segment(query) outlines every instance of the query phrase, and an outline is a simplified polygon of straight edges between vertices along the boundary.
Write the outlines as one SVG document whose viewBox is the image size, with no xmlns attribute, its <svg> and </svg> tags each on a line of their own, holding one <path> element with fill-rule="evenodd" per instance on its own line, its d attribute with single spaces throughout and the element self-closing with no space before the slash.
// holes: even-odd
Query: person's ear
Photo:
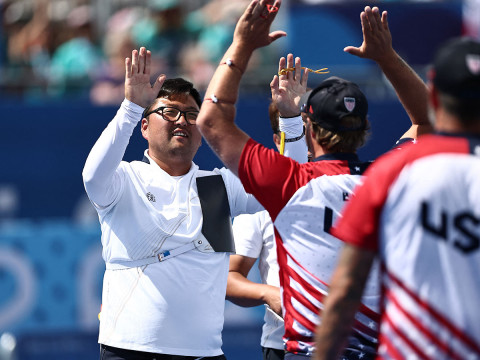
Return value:
<svg viewBox="0 0 480 360">
<path fill-rule="evenodd" d="M 147 118 L 143 118 L 141 122 L 141 129 L 142 135 L 148 142 L 148 120 Z"/>
<path fill-rule="evenodd" d="M 306 132 L 307 134 L 309 133 L 311 138 L 314 140 L 316 140 L 316 137 L 313 131 L 312 130 L 312 123 L 310 117 L 308 117 L 307 115 L 305 124 L 306 128 Z"/>
<path fill-rule="evenodd" d="M 427 72 L 427 79 L 428 97 L 433 110 L 435 111 L 438 109 L 439 105 L 439 96 L 438 91 L 435 86 L 434 84 L 435 72 L 433 68 Z"/>
<path fill-rule="evenodd" d="M 434 111 L 436 111 L 439 107 L 440 102 L 439 99 L 439 95 L 438 91 L 435 86 L 431 83 L 429 85 L 429 100 Z"/>
</svg>

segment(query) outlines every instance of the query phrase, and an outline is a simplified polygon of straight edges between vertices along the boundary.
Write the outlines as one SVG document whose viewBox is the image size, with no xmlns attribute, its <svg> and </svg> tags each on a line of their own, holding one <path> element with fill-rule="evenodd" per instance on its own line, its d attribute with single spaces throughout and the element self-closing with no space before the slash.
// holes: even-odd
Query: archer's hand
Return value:
<svg viewBox="0 0 480 360">
<path fill-rule="evenodd" d="M 279 59 L 279 70 L 287 68 L 294 68 L 294 71 L 287 71 L 285 75 L 275 76 L 270 84 L 272 96 L 272 99 L 276 104 L 281 117 L 292 117 L 300 114 L 300 99 L 306 92 L 308 77 L 308 70 L 304 70 L 302 75 L 301 60 L 299 57 L 295 58 L 295 68 L 293 65 L 293 54 L 288 54 L 287 59 L 283 57 Z"/>
<path fill-rule="evenodd" d="M 273 0 L 253 0 L 249 5 L 237 23 L 234 34 L 233 43 L 251 51 L 269 44 L 281 37 L 286 36 L 285 31 L 275 31 L 270 33 L 270 28 L 272 23 L 276 16 L 281 5 L 281 0 L 277 0 L 272 4 Z"/>
<path fill-rule="evenodd" d="M 344 48 L 344 51 L 356 56 L 373 60 L 380 64 L 394 54 L 392 46 L 392 37 L 389 29 L 387 17 L 387 12 L 383 11 L 381 15 L 379 10 L 376 6 L 373 9 L 368 6 L 366 6 L 364 11 L 360 14 L 363 36 L 363 44 L 359 47 L 348 46 Z"/>
<path fill-rule="evenodd" d="M 150 83 L 151 61 L 151 52 L 142 47 L 141 47 L 139 51 L 135 50 L 132 51 L 132 57 L 125 59 L 126 74 L 125 79 L 125 98 L 140 106 L 145 107 L 149 105 L 157 96 L 160 89 L 166 77 L 164 74 L 160 75 L 152 86 Z"/>
</svg>

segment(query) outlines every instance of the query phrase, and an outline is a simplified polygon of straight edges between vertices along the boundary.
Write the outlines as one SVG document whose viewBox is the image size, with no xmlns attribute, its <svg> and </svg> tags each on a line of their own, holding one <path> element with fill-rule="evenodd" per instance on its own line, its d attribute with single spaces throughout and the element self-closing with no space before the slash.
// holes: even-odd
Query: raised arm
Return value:
<svg viewBox="0 0 480 360">
<path fill-rule="evenodd" d="M 277 0 L 272 4 L 273 0 L 253 0 L 240 18 L 235 29 L 232 43 L 223 57 L 207 89 L 205 99 L 197 119 L 197 126 L 209 145 L 225 165 L 234 173 L 238 175 L 238 164 L 243 149 L 248 140 L 249 136 L 239 129 L 234 123 L 235 115 L 235 106 L 238 96 L 240 82 L 249 60 L 254 50 L 267 45 L 287 34 L 281 30 L 270 33 L 270 27 L 281 4 L 281 0 Z"/>
<path fill-rule="evenodd" d="M 428 90 L 427 86 L 424 82 L 415 72 L 397 53 L 393 48 L 392 43 L 392 37 L 389 29 L 386 10 L 381 13 L 377 7 L 371 8 L 367 5 L 364 11 L 360 14 L 363 36 L 363 42 L 360 47 L 347 46 L 344 50 L 349 53 L 362 58 L 367 58 L 376 62 L 393 86 L 400 101 L 405 109 L 411 120 L 412 126 L 402 137 L 416 138 L 420 134 L 431 132 L 433 129 L 428 117 Z"/>
<path fill-rule="evenodd" d="M 164 75 L 159 76 L 153 86 L 150 83 L 150 71 L 151 53 L 143 47 L 139 50 L 132 50 L 132 58 L 126 58 L 125 63 L 126 68 L 125 83 L 125 98 L 114 119 L 110 122 L 93 147 L 86 161 L 82 174 L 86 191 L 90 199 L 99 207 L 106 207 L 113 202 L 120 187 L 121 178 L 116 175 L 116 171 L 123 157 L 131 136 L 135 127 L 140 120 L 145 106 L 155 99 L 165 79 Z"/>
</svg>

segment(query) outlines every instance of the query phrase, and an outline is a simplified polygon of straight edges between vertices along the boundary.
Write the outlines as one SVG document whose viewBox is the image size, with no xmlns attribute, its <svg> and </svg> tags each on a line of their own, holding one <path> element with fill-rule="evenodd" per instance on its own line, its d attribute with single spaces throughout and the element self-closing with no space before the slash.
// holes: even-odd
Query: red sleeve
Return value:
<svg viewBox="0 0 480 360">
<path fill-rule="evenodd" d="M 245 145 L 240 159 L 238 172 L 239 177 L 244 187 L 247 192 L 253 194 L 262 205 L 270 214 L 273 221 L 278 214 L 300 186 L 308 181 L 304 175 L 300 164 L 289 158 L 281 155 L 272 149 L 267 148 L 251 139 Z"/>
</svg>

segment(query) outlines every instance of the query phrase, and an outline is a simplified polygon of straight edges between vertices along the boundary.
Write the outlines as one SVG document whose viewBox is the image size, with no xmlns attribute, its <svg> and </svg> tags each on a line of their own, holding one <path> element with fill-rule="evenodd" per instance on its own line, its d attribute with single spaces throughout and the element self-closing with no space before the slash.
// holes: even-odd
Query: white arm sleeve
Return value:
<svg viewBox="0 0 480 360">
<path fill-rule="evenodd" d="M 279 127 L 280 131 L 285 133 L 285 139 L 292 139 L 296 138 L 301 137 L 301 138 L 295 141 L 285 142 L 284 155 L 291 158 L 296 161 L 300 163 L 306 163 L 308 160 L 308 150 L 305 138 L 304 131 L 304 124 L 301 116 L 290 118 L 279 118 Z"/>
<path fill-rule="evenodd" d="M 114 119 L 110 122 L 97 141 L 88 156 L 82 173 L 85 189 L 90 199 L 97 207 L 102 208 L 106 207 L 114 202 L 122 188 L 122 178 L 117 171 L 123 157 L 131 136 L 136 125 L 141 119 L 143 108 L 125 99 L 122 103 Z"/>
<path fill-rule="evenodd" d="M 254 214 L 243 214 L 234 218 L 233 223 L 233 232 L 235 244 L 236 254 L 253 258 L 259 258 L 263 246 L 264 236 L 264 232 L 261 225 L 261 218 L 266 211 L 262 211 Z"/>
</svg>

